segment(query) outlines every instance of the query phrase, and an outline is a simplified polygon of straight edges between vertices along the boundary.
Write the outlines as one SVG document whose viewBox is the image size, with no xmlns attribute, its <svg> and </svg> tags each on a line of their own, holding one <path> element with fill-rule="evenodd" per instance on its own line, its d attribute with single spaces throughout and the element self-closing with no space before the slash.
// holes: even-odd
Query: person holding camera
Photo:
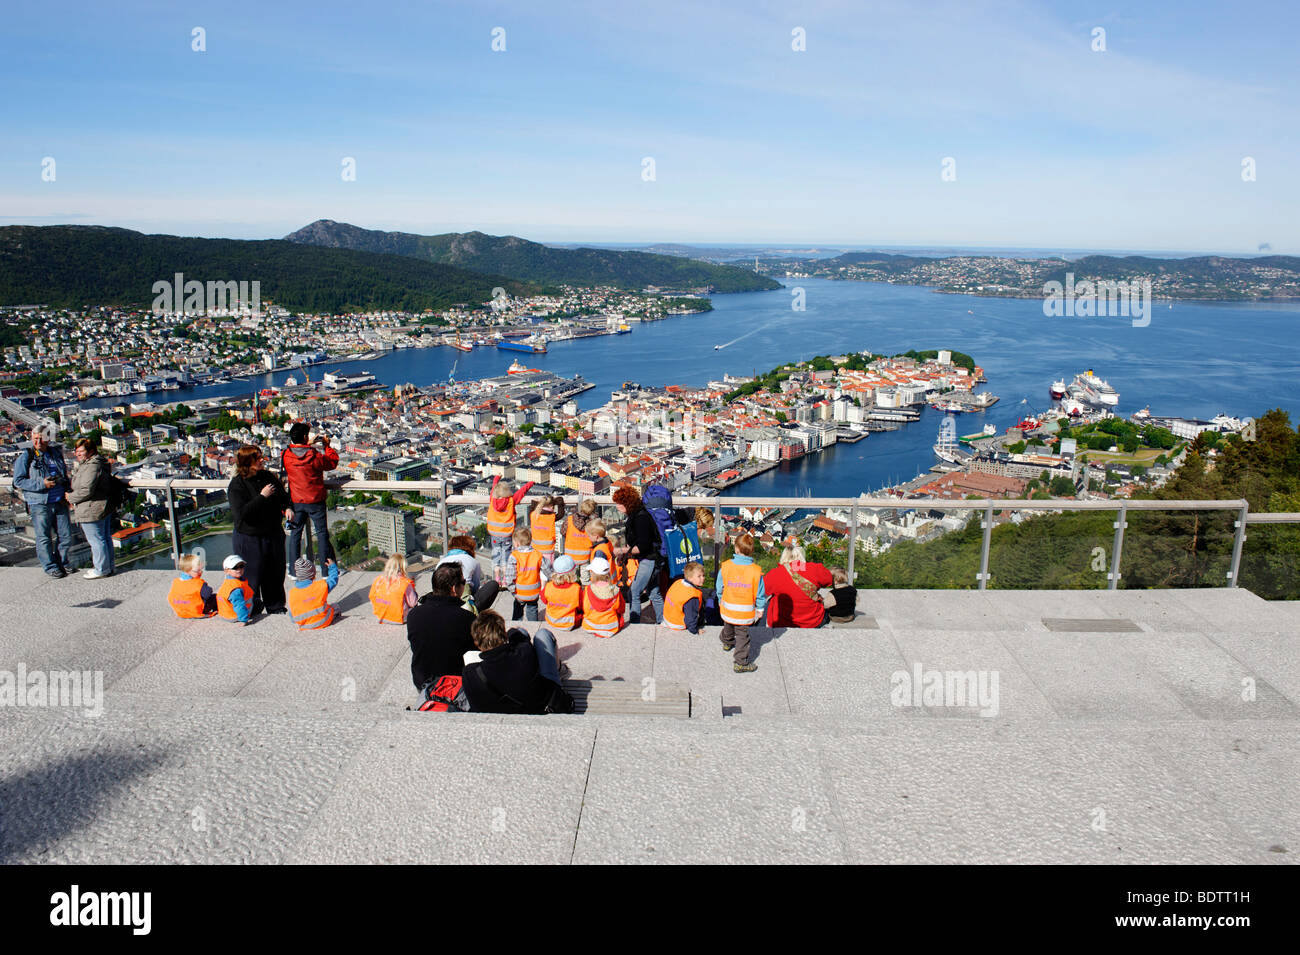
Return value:
<svg viewBox="0 0 1300 955">
<path fill-rule="evenodd" d="M 282 453 L 281 464 L 292 503 L 293 515 L 288 528 L 289 532 L 288 563 L 293 565 L 299 558 L 303 531 L 308 521 L 312 522 L 317 542 L 317 555 L 324 575 L 328 573 L 326 561 L 335 555 L 329 538 L 325 503 L 327 494 L 323 479 L 323 473 L 338 468 L 339 454 L 331 448 L 328 436 L 321 434 L 311 435 L 307 422 L 295 422 L 289 430 L 290 446 Z"/>
<path fill-rule="evenodd" d="M 31 445 L 20 452 L 14 464 L 13 488 L 22 492 L 33 527 L 38 559 L 46 574 L 56 578 L 67 577 L 66 565 L 73 545 L 73 535 L 67 493 L 70 487 L 69 471 L 60 446 L 50 442 L 48 433 L 38 427 L 31 430 Z"/>
</svg>

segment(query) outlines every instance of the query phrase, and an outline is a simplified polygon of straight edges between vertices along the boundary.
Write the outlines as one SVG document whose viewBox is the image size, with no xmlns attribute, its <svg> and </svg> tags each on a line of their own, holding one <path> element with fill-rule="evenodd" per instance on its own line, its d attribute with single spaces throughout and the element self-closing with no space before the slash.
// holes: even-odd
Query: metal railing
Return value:
<svg viewBox="0 0 1300 955">
<path fill-rule="evenodd" d="M 1041 512 L 1117 512 L 1106 586 L 1115 591 L 1121 578 L 1121 561 L 1128 515 L 1132 512 L 1178 512 L 1235 511 L 1233 545 L 1227 586 L 1238 587 L 1243 548 L 1247 539 L 1246 528 L 1252 524 L 1300 524 L 1300 512 L 1272 512 L 1250 513 L 1246 500 L 1175 501 L 1165 500 L 1073 500 L 897 498 L 767 497 L 682 497 L 673 498 L 677 507 L 707 507 L 714 512 L 715 526 L 722 528 L 722 509 L 754 508 L 840 510 L 849 512 L 847 570 L 850 581 L 854 580 L 860 513 L 876 511 L 939 510 L 980 511 L 982 534 L 978 590 L 988 589 L 991 538 L 995 515 L 1000 511 Z M 419 494 L 437 499 L 440 537 L 444 553 L 450 538 L 449 509 L 455 506 L 487 506 L 489 495 L 453 493 L 447 481 L 348 480 L 324 482 L 327 488 L 341 492 L 386 491 Z M 163 490 L 173 557 L 180 558 L 182 539 L 176 492 L 190 490 L 226 490 L 230 480 L 176 478 L 138 479 L 129 482 L 134 490 Z M 545 491 L 561 495 L 568 505 L 587 498 L 605 506 L 614 506 L 610 494 L 583 495 L 548 487 Z M 723 535 L 715 533 L 712 544 L 715 565 L 721 561 Z M 0 478 L 0 488 L 12 486 L 11 478 Z M 309 526 L 307 546 L 311 546 Z"/>
</svg>

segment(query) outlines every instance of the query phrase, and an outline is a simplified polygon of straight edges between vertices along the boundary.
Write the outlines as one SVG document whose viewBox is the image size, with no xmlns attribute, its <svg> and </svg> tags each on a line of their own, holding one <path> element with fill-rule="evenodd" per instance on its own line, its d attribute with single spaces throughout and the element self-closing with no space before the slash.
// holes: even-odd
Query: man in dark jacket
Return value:
<svg viewBox="0 0 1300 955">
<path fill-rule="evenodd" d="M 317 557 L 325 574 L 326 560 L 334 555 L 328 533 L 325 502 L 328 494 L 323 481 L 323 472 L 338 468 L 339 454 L 329 446 L 329 437 L 320 434 L 309 444 L 310 430 L 308 423 L 296 422 L 289 430 L 291 445 L 282 453 L 281 463 L 293 505 L 293 511 L 288 550 L 290 564 L 296 562 L 300 553 L 302 535 L 308 521 L 312 522 L 317 544 Z"/>
<path fill-rule="evenodd" d="M 243 557 L 245 562 L 245 579 L 254 592 L 252 613 L 287 613 L 284 579 L 286 574 L 284 534 L 281 520 L 290 513 L 291 502 L 278 476 L 264 468 L 265 461 L 259 448 L 245 445 L 236 453 L 236 473 L 227 488 L 233 523 L 233 551 Z"/>
<path fill-rule="evenodd" d="M 455 562 L 437 566 L 433 575 L 432 590 L 409 611 L 407 619 L 408 641 L 412 650 L 412 679 L 416 688 L 422 690 L 426 685 L 445 675 L 457 676 L 462 674 L 464 654 L 475 649 L 471 634 L 475 615 L 463 607 L 461 601 L 464 589 L 464 579 L 461 566 Z"/>
<path fill-rule="evenodd" d="M 507 633 L 504 619 L 494 611 L 485 611 L 479 614 L 472 627 L 474 643 L 481 653 L 480 661 L 466 666 L 463 673 L 463 687 L 471 712 L 530 714 L 538 715 L 549 712 L 573 712 L 572 700 L 561 687 L 555 639 L 548 629 L 542 627 L 532 639 L 525 630 L 514 628 Z"/>
</svg>

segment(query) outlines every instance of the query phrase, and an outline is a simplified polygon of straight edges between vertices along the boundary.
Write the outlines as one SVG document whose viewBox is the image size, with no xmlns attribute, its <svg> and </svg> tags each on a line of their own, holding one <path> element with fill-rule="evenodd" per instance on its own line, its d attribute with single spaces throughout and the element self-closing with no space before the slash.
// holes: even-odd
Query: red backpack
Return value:
<svg viewBox="0 0 1300 955">
<path fill-rule="evenodd" d="M 462 676 L 456 676 L 444 675 L 435 682 L 427 685 L 425 689 L 425 698 L 418 707 L 418 711 L 446 712 L 450 711 L 458 712 L 462 709 L 456 702 L 456 698 L 460 695 L 462 688 Z"/>
</svg>

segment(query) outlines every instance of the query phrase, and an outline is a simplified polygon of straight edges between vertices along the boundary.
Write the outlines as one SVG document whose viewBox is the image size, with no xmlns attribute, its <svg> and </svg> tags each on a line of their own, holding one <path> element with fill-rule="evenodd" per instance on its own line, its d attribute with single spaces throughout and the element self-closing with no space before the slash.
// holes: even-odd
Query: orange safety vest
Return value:
<svg viewBox="0 0 1300 955">
<path fill-rule="evenodd" d="M 573 518 L 570 514 L 566 519 L 565 542 L 565 553 L 577 563 L 583 563 L 589 561 L 591 550 L 591 544 L 590 539 L 585 532 L 578 529 L 573 525 Z"/>
<path fill-rule="evenodd" d="M 614 565 L 616 580 L 619 586 L 623 586 L 630 587 L 636 576 L 639 565 L 638 559 L 629 556 L 623 564 L 615 563 Z"/>
<path fill-rule="evenodd" d="M 492 537 L 510 537 L 513 533 L 516 521 L 514 497 L 499 499 L 505 501 L 504 508 L 499 511 L 490 501 L 487 510 L 486 521 L 489 533 Z"/>
<path fill-rule="evenodd" d="M 556 584 L 548 581 L 542 591 L 542 598 L 546 605 L 545 621 L 548 625 L 567 630 L 573 629 L 576 625 L 582 589 L 576 584 Z"/>
<path fill-rule="evenodd" d="M 685 631 L 686 627 L 684 612 L 685 605 L 692 599 L 700 598 L 702 603 L 702 594 L 700 590 L 689 584 L 683 579 L 678 579 L 670 587 L 664 598 L 664 616 L 663 623 L 665 627 L 672 630 Z"/>
<path fill-rule="evenodd" d="M 597 555 L 603 556 L 611 566 L 611 572 L 613 572 L 615 562 L 612 547 L 608 540 L 604 540 L 591 546 L 590 559 L 594 560 Z"/>
<path fill-rule="evenodd" d="M 373 582 L 369 593 L 369 597 L 374 615 L 380 623 L 403 624 L 407 613 L 406 600 L 406 593 L 414 585 L 409 577 L 401 576 L 388 580 L 380 576 Z"/>
<path fill-rule="evenodd" d="M 530 603 L 537 600 L 541 591 L 541 575 L 542 555 L 533 550 L 525 551 L 516 550 L 511 553 L 516 562 L 515 599 L 523 603 Z"/>
<path fill-rule="evenodd" d="M 734 625 L 752 625 L 758 621 L 757 602 L 758 585 L 762 578 L 762 570 L 755 564 L 742 565 L 729 560 L 722 563 L 721 572 L 723 585 L 719 600 L 720 613 L 723 620 Z"/>
<path fill-rule="evenodd" d="M 533 548 L 540 556 L 549 557 L 553 554 L 555 542 L 555 514 L 535 511 L 530 514 L 530 526 Z"/>
<path fill-rule="evenodd" d="M 214 615 L 210 612 L 204 613 L 204 601 L 201 594 L 204 583 L 203 577 L 180 577 L 173 580 L 168 597 L 169 603 L 178 616 L 185 619 L 197 619 Z"/>
<path fill-rule="evenodd" d="M 216 595 L 218 613 L 225 619 L 234 621 L 238 620 L 234 607 L 230 600 L 230 594 L 237 589 L 242 590 L 245 602 L 251 612 L 251 604 L 254 594 L 252 587 L 244 580 L 231 577 L 226 577 Z"/>
<path fill-rule="evenodd" d="M 300 630 L 321 628 L 330 625 L 334 616 L 334 609 L 327 601 L 329 593 L 328 580 L 317 580 L 303 589 L 292 585 L 288 590 L 288 602 L 291 617 Z"/>
<path fill-rule="evenodd" d="M 599 637 L 611 637 L 621 629 L 624 606 L 622 595 L 617 590 L 611 598 L 603 599 L 596 595 L 590 586 L 582 590 L 582 605 L 583 609 L 582 628 L 587 632 Z"/>
</svg>

